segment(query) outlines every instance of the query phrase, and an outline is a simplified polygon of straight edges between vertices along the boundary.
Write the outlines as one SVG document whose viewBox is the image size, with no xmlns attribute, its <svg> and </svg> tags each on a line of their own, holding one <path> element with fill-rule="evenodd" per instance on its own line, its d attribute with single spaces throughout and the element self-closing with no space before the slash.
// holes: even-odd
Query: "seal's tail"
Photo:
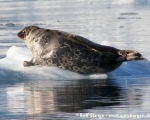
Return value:
<svg viewBox="0 0 150 120">
<path fill-rule="evenodd" d="M 119 56 L 121 56 L 116 60 L 119 61 L 126 61 L 139 60 L 144 60 L 145 59 L 139 52 L 132 50 L 122 50 L 118 51 Z"/>
</svg>

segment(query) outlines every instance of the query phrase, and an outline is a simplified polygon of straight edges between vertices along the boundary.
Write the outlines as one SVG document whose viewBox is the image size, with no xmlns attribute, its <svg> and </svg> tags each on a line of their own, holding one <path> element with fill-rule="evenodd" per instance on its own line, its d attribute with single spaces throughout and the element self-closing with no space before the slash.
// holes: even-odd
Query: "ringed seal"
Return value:
<svg viewBox="0 0 150 120">
<path fill-rule="evenodd" d="M 99 73 L 103 73 L 110 72 L 114 70 L 120 66 L 124 61 L 136 60 L 140 60 L 144 59 L 141 54 L 133 50 L 120 50 L 116 48 L 107 46 L 100 45 L 89 40 L 83 37 L 65 32 L 57 30 L 46 29 L 40 28 L 36 26 L 28 26 L 24 28 L 16 35 L 20 38 L 24 40 L 28 48 L 32 53 L 33 54 L 33 58 L 29 61 L 24 61 L 24 65 L 25 67 L 37 65 L 48 66 L 55 66 L 64 69 L 83 74 Z"/>
</svg>

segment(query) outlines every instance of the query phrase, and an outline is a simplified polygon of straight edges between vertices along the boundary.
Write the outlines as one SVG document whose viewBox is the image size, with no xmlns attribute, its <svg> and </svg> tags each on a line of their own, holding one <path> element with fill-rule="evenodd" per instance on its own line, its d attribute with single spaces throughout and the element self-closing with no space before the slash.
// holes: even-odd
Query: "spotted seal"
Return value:
<svg viewBox="0 0 150 120">
<path fill-rule="evenodd" d="M 110 72 L 114 70 L 120 66 L 124 61 L 136 60 L 140 60 L 143 59 L 142 55 L 139 53 L 133 50 L 120 50 L 116 48 L 107 46 L 100 45 L 89 40 L 81 36 L 76 35 L 61 31 L 57 30 L 46 29 L 40 28 L 36 26 L 28 26 L 24 28 L 16 35 L 20 38 L 24 40 L 27 46 L 32 53 L 33 54 L 33 58 L 29 61 L 24 61 L 24 67 L 37 65 L 48 66 L 54 66 L 62 68 L 68 70 L 83 74 L 99 73 L 103 73 Z"/>
</svg>

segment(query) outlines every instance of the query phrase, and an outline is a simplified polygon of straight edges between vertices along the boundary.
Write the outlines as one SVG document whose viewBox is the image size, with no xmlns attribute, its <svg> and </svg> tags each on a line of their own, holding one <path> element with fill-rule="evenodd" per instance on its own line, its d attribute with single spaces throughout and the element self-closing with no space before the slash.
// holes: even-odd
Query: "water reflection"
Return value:
<svg viewBox="0 0 150 120">
<path fill-rule="evenodd" d="M 55 86 L 56 85 L 52 86 L 52 81 L 46 82 L 46 85 L 41 83 L 25 84 L 26 98 L 25 105 L 27 108 L 27 114 L 37 114 L 41 113 L 60 112 L 76 112 L 85 109 L 87 109 L 95 107 L 108 106 L 118 105 L 121 103 L 117 100 L 121 97 L 121 90 L 113 81 L 109 80 L 78 80 L 76 81 L 57 81 L 59 85 Z"/>
<path fill-rule="evenodd" d="M 26 119 L 45 118 L 43 117 L 52 118 L 50 117 L 56 118 L 60 115 L 62 117 L 70 117 L 74 116 L 75 118 L 75 113 L 82 112 L 90 113 L 94 113 L 109 114 L 107 113 L 115 114 L 122 113 L 124 114 L 130 112 L 131 114 L 136 107 L 136 111 L 140 112 L 141 111 L 147 113 L 148 108 L 146 107 L 149 103 L 149 98 L 150 89 L 148 89 L 150 84 L 148 79 L 143 79 L 137 78 L 133 79 L 116 79 L 115 80 L 109 79 L 99 80 L 101 79 L 93 80 L 53 80 L 37 80 L 23 81 L 17 82 L 17 81 L 5 83 L 0 82 L 2 85 L 0 87 L 1 97 L 6 99 L 6 101 L 2 100 L 0 106 L 0 114 L 5 111 L 5 118 L 11 118 L 12 116 L 17 119 L 18 115 Z"/>
</svg>

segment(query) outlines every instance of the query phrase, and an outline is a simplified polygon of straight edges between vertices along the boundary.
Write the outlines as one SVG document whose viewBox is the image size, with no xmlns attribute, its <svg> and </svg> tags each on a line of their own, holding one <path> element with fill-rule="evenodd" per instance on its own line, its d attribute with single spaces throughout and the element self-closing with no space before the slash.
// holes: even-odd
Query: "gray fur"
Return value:
<svg viewBox="0 0 150 120">
<path fill-rule="evenodd" d="M 33 59 L 30 62 L 24 61 L 24 67 L 37 65 L 48 66 L 53 66 L 60 67 L 60 68 L 72 71 L 84 74 L 99 73 L 103 73 L 110 72 L 119 67 L 122 63 L 122 62 L 130 60 L 138 60 L 143 59 L 143 58 L 140 53 L 137 52 L 132 50 L 120 50 L 112 47 L 99 45 L 87 39 L 80 36 L 57 30 L 53 30 L 40 28 L 36 26 L 28 26 L 24 28 L 18 33 L 18 37 L 24 40 L 33 55 Z"/>
</svg>

